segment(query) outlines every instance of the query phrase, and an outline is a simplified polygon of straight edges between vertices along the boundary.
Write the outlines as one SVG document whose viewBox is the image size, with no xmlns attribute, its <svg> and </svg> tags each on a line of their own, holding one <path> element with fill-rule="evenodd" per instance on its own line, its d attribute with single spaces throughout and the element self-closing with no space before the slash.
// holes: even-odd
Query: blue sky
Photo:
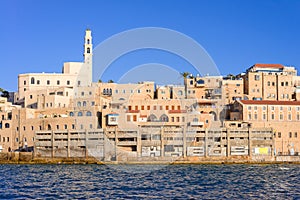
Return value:
<svg viewBox="0 0 300 200">
<path fill-rule="evenodd" d="M 93 33 L 93 42 L 95 46 L 113 35 L 126 30 L 141 27 L 163 27 L 183 33 L 195 40 L 204 47 L 212 58 L 223 75 L 231 73 L 238 74 L 255 63 L 280 63 L 286 65 L 294 65 L 299 71 L 300 63 L 299 55 L 300 39 L 300 1 L 243 0 L 234 1 L 216 0 L 207 1 L 195 0 L 162 0 L 109 0 L 105 1 L 101 0 L 88 1 L 70 0 L 57 1 L 1 0 L 0 5 L 0 16 L 1 70 L 0 87 L 12 91 L 17 91 L 17 77 L 19 73 L 40 72 L 61 72 L 62 62 L 73 61 L 82 61 L 84 32 L 87 27 L 91 28 Z M 164 52 L 148 52 L 126 55 L 116 62 L 114 70 L 107 71 L 105 78 L 116 80 L 122 75 L 118 73 L 118 67 L 128 68 L 150 62 L 159 63 L 170 66 L 176 66 L 177 71 L 187 71 L 188 63 Z"/>
</svg>

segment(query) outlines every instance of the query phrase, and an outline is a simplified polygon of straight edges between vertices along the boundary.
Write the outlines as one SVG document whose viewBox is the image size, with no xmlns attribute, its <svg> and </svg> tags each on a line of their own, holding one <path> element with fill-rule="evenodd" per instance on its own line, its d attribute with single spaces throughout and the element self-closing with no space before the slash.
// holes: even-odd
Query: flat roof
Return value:
<svg viewBox="0 0 300 200">
<path fill-rule="evenodd" d="M 300 107 L 300 101 L 284 101 L 268 100 L 240 100 L 238 101 L 242 103 L 242 104 L 246 104 L 250 105 L 248 104 L 261 105 L 299 105 Z"/>
</svg>

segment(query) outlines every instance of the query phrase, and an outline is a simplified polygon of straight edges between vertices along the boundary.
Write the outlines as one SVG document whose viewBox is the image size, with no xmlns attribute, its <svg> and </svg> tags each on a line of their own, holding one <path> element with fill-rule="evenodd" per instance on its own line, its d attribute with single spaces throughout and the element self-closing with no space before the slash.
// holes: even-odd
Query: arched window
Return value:
<svg viewBox="0 0 300 200">
<path fill-rule="evenodd" d="M 157 121 L 157 117 L 153 114 L 152 114 L 148 117 L 147 121 L 148 121 L 152 122 Z"/>
<path fill-rule="evenodd" d="M 103 89 L 103 93 L 105 96 L 106 92 L 106 89 Z"/>
<path fill-rule="evenodd" d="M 88 47 L 87 49 L 87 53 L 90 53 L 90 48 Z"/>
<path fill-rule="evenodd" d="M 205 83 L 204 80 L 201 79 L 197 81 L 197 84 L 204 84 Z"/>
<path fill-rule="evenodd" d="M 78 116 L 80 117 L 83 116 L 82 112 L 78 112 Z"/>
<path fill-rule="evenodd" d="M 198 118 L 193 118 L 193 122 L 198 122 Z"/>
<path fill-rule="evenodd" d="M 73 117 L 75 115 L 73 114 L 75 113 L 71 112 L 70 111 L 69 116 Z"/>
<path fill-rule="evenodd" d="M 87 39 L 87 44 L 90 44 L 90 39 Z"/>
<path fill-rule="evenodd" d="M 215 112 L 213 111 L 209 112 L 209 115 L 210 113 L 213 117 L 213 120 L 216 121 L 217 121 L 217 116 Z"/>
<path fill-rule="evenodd" d="M 81 102 L 77 102 L 77 106 L 80 107 L 81 107 Z"/>
<path fill-rule="evenodd" d="M 112 89 L 109 89 L 109 94 L 112 95 Z"/>
<path fill-rule="evenodd" d="M 5 128 L 10 128 L 10 124 L 9 123 L 5 123 Z"/>
<path fill-rule="evenodd" d="M 31 80 L 31 84 L 35 84 L 35 80 L 32 76 Z"/>
<path fill-rule="evenodd" d="M 86 105 L 86 101 L 83 101 L 83 107 L 87 106 Z"/>
<path fill-rule="evenodd" d="M 182 90 L 179 90 L 178 93 L 178 95 L 182 96 L 183 94 Z"/>
<path fill-rule="evenodd" d="M 162 114 L 164 115 L 161 115 L 160 120 L 162 122 L 168 122 L 169 120 L 167 115 L 166 114 Z"/>
<path fill-rule="evenodd" d="M 87 111 L 86 116 L 92 116 L 92 113 L 89 111 Z"/>
<path fill-rule="evenodd" d="M 52 125 L 48 124 L 48 130 L 51 130 L 51 126 Z"/>
</svg>

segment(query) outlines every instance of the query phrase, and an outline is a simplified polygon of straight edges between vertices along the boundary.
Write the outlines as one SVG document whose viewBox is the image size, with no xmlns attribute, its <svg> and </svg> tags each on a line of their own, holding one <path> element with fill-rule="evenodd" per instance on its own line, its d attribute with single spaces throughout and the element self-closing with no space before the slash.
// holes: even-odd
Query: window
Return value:
<svg viewBox="0 0 300 200">
<path fill-rule="evenodd" d="M 257 106 L 254 106 L 254 110 L 257 110 Z"/>
<path fill-rule="evenodd" d="M 40 83 L 40 80 L 37 80 L 37 85 L 41 84 Z"/>
<path fill-rule="evenodd" d="M 57 81 L 57 85 L 60 85 L 60 81 L 58 79 Z"/>
<path fill-rule="evenodd" d="M 30 99 L 34 98 L 32 97 L 34 96 L 30 95 Z"/>
<path fill-rule="evenodd" d="M 270 86 L 270 81 L 269 82 L 268 80 L 267 85 Z"/>
<path fill-rule="evenodd" d="M 257 113 L 254 114 L 254 119 L 257 120 Z"/>
<path fill-rule="evenodd" d="M 50 80 L 47 80 L 47 85 L 50 85 Z"/>
<path fill-rule="evenodd" d="M 283 114 L 281 112 L 279 116 L 280 120 L 283 120 Z"/>
<path fill-rule="evenodd" d="M 81 116 L 79 117 L 83 116 L 82 112 L 78 112 L 78 116 Z"/>
<path fill-rule="evenodd" d="M 271 119 L 274 120 L 275 118 L 275 116 L 273 112 L 271 115 Z"/>
<path fill-rule="evenodd" d="M 278 132 L 278 138 L 281 138 L 281 132 Z"/>
<path fill-rule="evenodd" d="M 5 123 L 5 128 L 10 128 L 10 124 L 9 123 Z"/>
<path fill-rule="evenodd" d="M 248 113 L 248 120 L 251 120 L 251 113 Z"/>
<path fill-rule="evenodd" d="M 144 106 L 142 104 L 141 109 L 142 110 L 144 110 Z"/>
<path fill-rule="evenodd" d="M 266 120 L 266 115 L 267 114 L 263 113 L 263 120 Z"/>
<path fill-rule="evenodd" d="M 295 132 L 294 135 L 295 138 L 297 138 L 297 132 Z"/>
<path fill-rule="evenodd" d="M 79 102 L 81 101 L 77 102 L 77 106 L 80 107 L 81 107 L 81 102 Z"/>
<path fill-rule="evenodd" d="M 274 110 L 274 106 L 271 106 L 271 110 Z"/>
<path fill-rule="evenodd" d="M 92 113 L 89 111 L 87 111 L 86 116 L 92 116 Z"/>
<path fill-rule="evenodd" d="M 35 84 L 35 80 L 32 76 L 31 80 L 31 84 Z"/>
<path fill-rule="evenodd" d="M 266 110 L 266 106 L 262 106 L 264 107 L 261 109 Z"/>
<path fill-rule="evenodd" d="M 90 48 L 88 47 L 87 49 L 87 53 L 90 53 Z"/>
<path fill-rule="evenodd" d="M 66 123 L 64 126 L 64 129 L 67 129 L 68 127 Z"/>
<path fill-rule="evenodd" d="M 275 82 L 272 82 L 272 86 L 275 86 Z"/>
<path fill-rule="evenodd" d="M 289 138 L 292 138 L 292 132 L 289 132 Z"/>
<path fill-rule="evenodd" d="M 86 107 L 86 103 L 87 105 L 86 101 L 83 101 L 83 107 Z"/>
<path fill-rule="evenodd" d="M 284 82 L 281 82 L 281 86 L 284 86 Z"/>
<path fill-rule="evenodd" d="M 59 125 L 56 125 L 56 129 L 59 130 Z"/>
<path fill-rule="evenodd" d="M 288 120 L 292 120 L 292 116 L 290 112 L 288 115 Z"/>
<path fill-rule="evenodd" d="M 255 75 L 254 79 L 257 81 L 260 80 L 260 76 L 259 75 Z"/>
<path fill-rule="evenodd" d="M 68 79 L 67 81 L 67 85 L 70 85 L 70 81 Z"/>
<path fill-rule="evenodd" d="M 81 92 L 81 96 L 84 96 L 84 92 Z"/>
<path fill-rule="evenodd" d="M 90 39 L 87 39 L 87 44 L 90 44 Z"/>
<path fill-rule="evenodd" d="M 248 106 L 248 110 L 251 110 L 251 106 Z"/>
<path fill-rule="evenodd" d="M 280 110 L 283 110 L 283 108 L 284 107 L 280 106 Z"/>
<path fill-rule="evenodd" d="M 26 81 L 24 79 L 24 85 L 26 85 Z"/>
<path fill-rule="evenodd" d="M 73 117 L 75 115 L 73 114 L 75 113 L 71 112 L 70 111 L 69 116 Z"/>
</svg>

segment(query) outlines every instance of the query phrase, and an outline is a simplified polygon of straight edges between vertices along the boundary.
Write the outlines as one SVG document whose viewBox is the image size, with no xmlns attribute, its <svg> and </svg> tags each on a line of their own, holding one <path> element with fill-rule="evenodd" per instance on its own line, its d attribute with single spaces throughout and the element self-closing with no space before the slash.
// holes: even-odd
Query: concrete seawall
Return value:
<svg viewBox="0 0 300 200">
<path fill-rule="evenodd" d="M 104 161 L 100 161 L 92 157 L 76 158 L 52 158 L 34 157 L 33 153 L 29 152 L 10 152 L 8 153 L 0 153 L 0 164 L 282 164 L 300 164 L 300 156 L 285 156 L 277 157 L 272 159 L 268 158 L 264 159 L 252 159 L 247 156 L 222 157 L 203 157 L 194 157 L 184 158 L 156 160 L 144 159 L 140 159 L 121 161 L 110 161 L 106 162 Z"/>
</svg>

